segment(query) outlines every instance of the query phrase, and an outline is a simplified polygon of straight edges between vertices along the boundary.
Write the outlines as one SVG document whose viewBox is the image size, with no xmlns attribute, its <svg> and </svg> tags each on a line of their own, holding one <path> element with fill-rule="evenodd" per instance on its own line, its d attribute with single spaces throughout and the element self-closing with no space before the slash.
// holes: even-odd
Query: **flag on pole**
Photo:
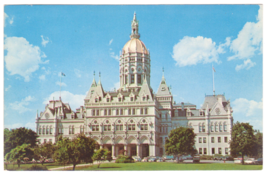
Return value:
<svg viewBox="0 0 267 175">
<path fill-rule="evenodd" d="M 66 76 L 62 71 L 61 74 L 62 76 Z"/>
<path fill-rule="evenodd" d="M 212 66 L 214 72 L 216 72 L 214 67 Z"/>
</svg>

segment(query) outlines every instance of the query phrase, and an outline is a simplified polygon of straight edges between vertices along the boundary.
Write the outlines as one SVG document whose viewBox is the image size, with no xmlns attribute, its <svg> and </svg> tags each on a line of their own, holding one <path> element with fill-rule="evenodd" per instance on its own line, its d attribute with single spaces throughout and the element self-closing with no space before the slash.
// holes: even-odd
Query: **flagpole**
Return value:
<svg viewBox="0 0 267 175">
<path fill-rule="evenodd" d="M 214 78 L 214 68 L 212 64 L 213 79 L 213 94 L 215 97 L 215 91 Z"/>
</svg>

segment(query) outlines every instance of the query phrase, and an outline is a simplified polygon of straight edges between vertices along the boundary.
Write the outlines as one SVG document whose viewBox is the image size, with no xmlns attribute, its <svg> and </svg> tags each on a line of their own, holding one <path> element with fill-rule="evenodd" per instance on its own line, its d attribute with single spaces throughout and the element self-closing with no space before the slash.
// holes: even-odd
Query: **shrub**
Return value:
<svg viewBox="0 0 267 175">
<path fill-rule="evenodd" d="M 115 163 L 134 163 L 134 159 L 132 157 L 123 155 L 121 155 L 116 159 Z"/>
<path fill-rule="evenodd" d="M 35 164 L 33 165 L 29 168 L 26 170 L 48 170 L 46 166 L 38 165 Z"/>
<path fill-rule="evenodd" d="M 200 155 L 200 160 L 212 160 L 213 156 L 203 155 L 201 157 Z"/>
</svg>

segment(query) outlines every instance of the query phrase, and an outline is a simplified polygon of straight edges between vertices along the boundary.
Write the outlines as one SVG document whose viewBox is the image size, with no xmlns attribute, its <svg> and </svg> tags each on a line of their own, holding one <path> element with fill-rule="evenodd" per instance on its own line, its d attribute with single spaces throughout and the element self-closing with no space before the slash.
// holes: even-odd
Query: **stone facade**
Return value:
<svg viewBox="0 0 267 175">
<path fill-rule="evenodd" d="M 170 131 L 180 126 L 193 128 L 197 136 L 195 146 L 200 154 L 210 155 L 219 153 L 223 155 L 230 154 L 229 145 L 233 121 L 232 112 L 230 105 L 230 101 L 225 99 L 224 95 L 214 95 L 206 96 L 201 109 L 197 109 L 196 106 L 190 103 L 175 103 L 163 74 L 157 93 L 154 94 L 150 84 L 150 54 L 143 42 L 139 39 L 140 37 L 138 30 L 139 25 L 135 14 L 132 23 L 132 33 L 129 40 L 123 48 L 120 58 L 120 88 L 114 91 L 104 92 L 100 78 L 97 84 L 94 78 L 88 93 L 84 100 L 84 105 L 79 108 L 74 112 L 67 103 L 63 103 L 61 99 L 57 100 L 52 100 L 46 105 L 45 110 L 36 116 L 36 131 L 39 136 L 39 142 L 42 143 L 50 141 L 55 144 L 59 136 L 73 138 L 77 133 L 82 133 L 96 140 L 101 147 L 109 149 L 112 153 L 113 157 L 123 154 L 142 157 L 151 156 L 161 156 L 165 154 L 164 145 Z"/>
</svg>

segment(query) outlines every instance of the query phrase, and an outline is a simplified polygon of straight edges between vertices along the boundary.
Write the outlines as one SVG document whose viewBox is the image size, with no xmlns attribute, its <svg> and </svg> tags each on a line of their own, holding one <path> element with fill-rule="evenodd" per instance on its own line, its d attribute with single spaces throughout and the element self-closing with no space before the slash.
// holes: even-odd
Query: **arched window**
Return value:
<svg viewBox="0 0 267 175">
<path fill-rule="evenodd" d="M 116 124 L 116 128 L 115 126 L 116 130 L 117 131 L 122 131 L 123 129 L 123 125 L 121 121 L 122 120 L 118 120 Z"/>
<path fill-rule="evenodd" d="M 50 126 L 50 134 L 52 134 L 52 126 Z"/>
<path fill-rule="evenodd" d="M 140 130 L 148 130 L 148 125 L 145 119 L 144 119 L 140 122 L 142 122 L 140 126 Z"/>
<path fill-rule="evenodd" d="M 43 133 L 42 133 L 44 136 L 45 132 L 45 126 L 43 126 Z"/>
<path fill-rule="evenodd" d="M 214 125 L 215 124 L 211 123 L 211 132 L 214 132 Z"/>
<path fill-rule="evenodd" d="M 111 131 L 111 125 L 109 121 L 110 120 L 106 120 L 104 123 L 103 128 L 104 126 L 104 131 Z"/>
<path fill-rule="evenodd" d="M 217 122 L 215 125 L 215 133 L 216 131 L 217 133 L 219 128 L 217 127 L 219 127 Z"/>
<path fill-rule="evenodd" d="M 202 132 L 202 126 L 199 122 L 199 132 Z"/>
<path fill-rule="evenodd" d="M 135 124 L 133 120 L 131 119 L 128 124 L 128 129 L 129 131 L 133 130 L 134 132 L 135 128 Z"/>
<path fill-rule="evenodd" d="M 72 126 L 69 126 L 69 134 L 72 134 Z"/>
<path fill-rule="evenodd" d="M 46 126 L 46 134 L 49 134 L 49 128 L 50 127 Z"/>
<path fill-rule="evenodd" d="M 92 131 L 99 131 L 99 123 L 98 125 L 97 120 L 95 120 L 92 125 Z"/>
<path fill-rule="evenodd" d="M 228 131 L 227 130 L 227 125 L 225 121 L 224 126 L 224 132 Z"/>
<path fill-rule="evenodd" d="M 80 127 L 80 133 L 82 133 L 83 135 L 84 131 L 84 126 L 82 124 Z"/>
<path fill-rule="evenodd" d="M 220 123 L 219 126 L 219 131 L 222 132 L 222 123 Z"/>
<path fill-rule="evenodd" d="M 202 132 L 205 132 L 205 125 L 206 124 L 202 123 Z"/>
<path fill-rule="evenodd" d="M 39 135 L 43 134 L 42 133 L 42 129 L 40 125 L 39 127 Z"/>
</svg>

